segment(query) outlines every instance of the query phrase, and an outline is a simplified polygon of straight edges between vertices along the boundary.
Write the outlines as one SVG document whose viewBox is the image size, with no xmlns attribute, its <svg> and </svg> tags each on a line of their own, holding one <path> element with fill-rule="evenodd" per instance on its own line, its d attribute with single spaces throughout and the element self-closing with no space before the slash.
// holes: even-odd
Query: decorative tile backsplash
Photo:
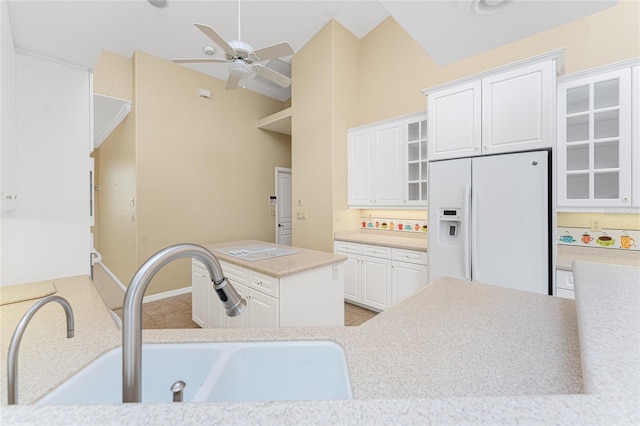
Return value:
<svg viewBox="0 0 640 426">
<path fill-rule="evenodd" d="M 557 232 L 558 244 L 578 246 L 640 251 L 640 231 L 635 230 L 631 231 L 611 229 L 603 229 L 600 231 L 592 231 L 587 228 L 558 227 Z"/>
<path fill-rule="evenodd" d="M 368 219 L 363 217 L 361 220 L 361 229 L 381 230 L 402 232 L 425 233 L 427 232 L 427 221 L 423 220 L 376 218 L 372 218 Z"/>
</svg>

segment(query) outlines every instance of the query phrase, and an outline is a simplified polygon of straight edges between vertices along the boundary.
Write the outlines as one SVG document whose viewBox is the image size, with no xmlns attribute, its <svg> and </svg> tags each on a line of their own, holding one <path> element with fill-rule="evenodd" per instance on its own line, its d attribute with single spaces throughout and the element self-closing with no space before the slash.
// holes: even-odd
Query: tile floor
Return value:
<svg viewBox="0 0 640 426">
<path fill-rule="evenodd" d="M 200 328 L 197 324 L 191 320 L 191 293 L 181 295 L 153 302 L 143 304 L 143 329 L 169 329 L 192 328 Z M 377 313 L 361 307 L 347 303 L 345 303 L 345 326 L 356 326 L 361 324 L 374 317 Z M 122 318 L 122 309 L 117 309 L 113 311 Z"/>
</svg>

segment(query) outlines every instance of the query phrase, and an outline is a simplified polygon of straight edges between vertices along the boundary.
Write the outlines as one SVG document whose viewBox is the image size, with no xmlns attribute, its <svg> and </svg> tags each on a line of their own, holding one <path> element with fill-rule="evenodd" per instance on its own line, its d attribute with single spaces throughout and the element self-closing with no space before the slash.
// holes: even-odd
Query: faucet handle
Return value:
<svg viewBox="0 0 640 426">
<path fill-rule="evenodd" d="M 170 388 L 170 389 L 173 394 L 173 402 L 183 402 L 183 391 L 186 386 L 185 382 L 181 380 L 174 382 Z"/>
</svg>

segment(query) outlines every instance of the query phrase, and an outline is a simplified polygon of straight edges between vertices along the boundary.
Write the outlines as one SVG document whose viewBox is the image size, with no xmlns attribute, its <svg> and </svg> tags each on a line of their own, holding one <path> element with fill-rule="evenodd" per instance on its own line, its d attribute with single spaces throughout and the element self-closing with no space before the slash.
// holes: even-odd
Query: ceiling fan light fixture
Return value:
<svg viewBox="0 0 640 426">
<path fill-rule="evenodd" d="M 512 2 L 512 0 L 473 0 L 471 4 L 471 8 L 473 12 L 478 15 L 488 15 L 496 12 L 502 9 L 506 6 Z"/>
<path fill-rule="evenodd" d="M 228 64 L 228 70 L 231 75 L 240 80 L 249 78 L 253 73 L 253 69 L 243 61 L 237 58 L 236 60 Z"/>
<path fill-rule="evenodd" d="M 153 6 L 159 8 L 164 8 L 168 5 L 168 1 L 166 0 L 148 0 L 149 3 Z"/>
</svg>

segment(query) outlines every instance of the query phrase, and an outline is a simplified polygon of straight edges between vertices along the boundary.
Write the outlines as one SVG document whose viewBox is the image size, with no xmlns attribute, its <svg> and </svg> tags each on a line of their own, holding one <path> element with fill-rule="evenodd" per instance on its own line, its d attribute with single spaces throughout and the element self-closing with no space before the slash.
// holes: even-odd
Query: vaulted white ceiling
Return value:
<svg viewBox="0 0 640 426">
<path fill-rule="evenodd" d="M 445 65 L 611 7 L 616 0 L 451 0 L 405 1 L 399 0 L 307 1 L 241 0 L 241 39 L 257 48 L 288 41 L 297 52 L 331 19 L 335 19 L 360 39 L 388 17 L 392 16 L 438 64 Z M 102 49 L 130 57 L 136 49 L 165 59 L 206 57 L 202 48 L 213 43 L 192 25 L 197 22 L 209 25 L 228 41 L 238 40 L 238 2 L 227 0 L 167 0 L 164 8 L 153 7 L 147 0 L 121 0 L 47 1 L 9 0 L 9 15 L 16 47 L 92 69 Z M 245 88 L 282 100 L 290 98 L 290 89 L 279 88 L 260 78 L 243 82 Z M 223 80 L 227 79 L 227 70 L 224 64 L 194 64 L 189 67 Z M 216 47 L 215 57 L 222 57 L 223 53 Z M 493 4 L 496 12 L 489 13 Z"/>
</svg>

